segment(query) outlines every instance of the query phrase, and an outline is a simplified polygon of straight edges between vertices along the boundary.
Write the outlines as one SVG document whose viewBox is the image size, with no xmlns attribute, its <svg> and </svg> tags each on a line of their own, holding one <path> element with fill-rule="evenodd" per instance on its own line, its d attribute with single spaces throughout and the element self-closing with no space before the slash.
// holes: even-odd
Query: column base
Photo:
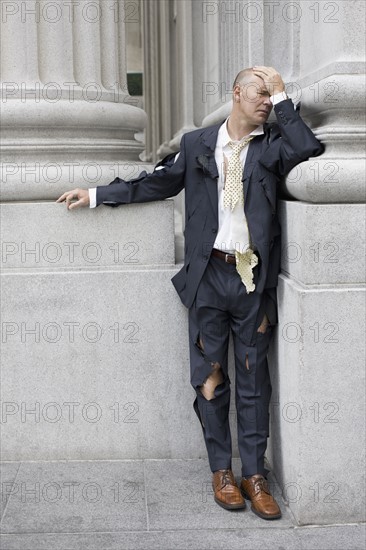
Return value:
<svg viewBox="0 0 366 550">
<path fill-rule="evenodd" d="M 273 391 L 271 406 L 272 425 L 269 446 L 269 458 L 284 495 L 299 525 L 314 524 L 345 523 L 363 521 L 364 453 L 364 385 L 365 345 L 363 328 L 365 291 L 355 286 L 333 285 L 320 289 L 306 288 L 281 274 L 278 287 L 279 323 L 274 344 L 271 372 Z"/>
<path fill-rule="evenodd" d="M 140 172 L 139 156 L 144 148 L 144 144 L 135 140 L 135 135 L 143 129 L 146 123 L 146 114 L 136 107 L 126 104 L 107 102 L 90 103 L 83 101 L 68 101 L 62 100 L 55 103 L 14 100 L 6 101 L 2 109 L 1 145 L 2 161 L 1 167 L 2 181 L 2 201 L 22 200 L 52 199 L 70 187 L 91 187 L 112 181 L 121 172 L 127 175 L 126 179 L 130 179 Z"/>
</svg>

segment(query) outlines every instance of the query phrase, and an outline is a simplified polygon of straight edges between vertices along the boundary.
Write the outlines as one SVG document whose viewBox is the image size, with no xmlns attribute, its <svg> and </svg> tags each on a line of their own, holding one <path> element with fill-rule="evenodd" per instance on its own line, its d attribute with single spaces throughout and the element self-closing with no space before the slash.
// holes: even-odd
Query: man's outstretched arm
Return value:
<svg viewBox="0 0 366 550">
<path fill-rule="evenodd" d="M 109 206 L 117 206 L 123 204 L 146 202 L 161 200 L 177 195 L 184 187 L 185 164 L 184 143 L 184 135 L 181 141 L 180 153 L 163 164 L 159 163 L 152 173 L 142 172 L 137 178 L 127 181 L 117 178 L 107 186 L 99 186 L 95 189 L 91 190 L 87 190 L 78 188 L 65 192 L 56 202 L 60 203 L 65 202 L 68 209 L 73 209 L 90 206 L 98 206 L 101 204 L 105 204 Z M 92 204 L 95 200 L 95 205 L 91 204 L 90 195 L 92 195 Z"/>
</svg>

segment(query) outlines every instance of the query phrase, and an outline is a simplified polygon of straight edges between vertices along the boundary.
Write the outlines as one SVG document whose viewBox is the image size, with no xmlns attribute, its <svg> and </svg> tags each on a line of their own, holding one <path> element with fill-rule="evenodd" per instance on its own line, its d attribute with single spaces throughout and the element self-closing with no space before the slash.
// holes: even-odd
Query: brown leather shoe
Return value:
<svg viewBox="0 0 366 550">
<path fill-rule="evenodd" d="M 251 510 L 260 517 L 269 520 L 281 518 L 281 511 L 276 501 L 270 493 L 267 481 L 261 474 L 256 474 L 247 479 L 243 478 L 241 482 L 241 493 L 251 500 Z"/>
<path fill-rule="evenodd" d="M 230 510 L 241 509 L 245 508 L 245 501 L 237 484 L 231 469 L 226 469 L 222 470 L 219 470 L 213 473 L 212 485 L 214 493 L 214 498 L 215 502 L 225 509 Z"/>
</svg>

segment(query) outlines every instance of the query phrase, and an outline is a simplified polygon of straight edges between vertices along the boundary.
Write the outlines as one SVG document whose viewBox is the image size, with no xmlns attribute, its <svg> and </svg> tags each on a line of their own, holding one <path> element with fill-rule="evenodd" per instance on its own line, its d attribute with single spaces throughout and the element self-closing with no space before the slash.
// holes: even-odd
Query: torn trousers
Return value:
<svg viewBox="0 0 366 550">
<path fill-rule="evenodd" d="M 233 336 L 235 363 L 235 399 L 237 415 L 238 444 L 242 465 L 242 473 L 244 477 L 259 473 L 265 476 L 264 458 L 269 432 L 269 403 L 271 395 L 271 387 L 268 368 L 267 356 L 272 330 L 270 324 L 264 334 L 257 332 L 265 313 L 263 294 L 255 292 L 247 294 L 234 265 L 226 263 L 221 259 L 212 256 L 199 286 L 195 300 L 189 311 L 189 328 L 191 383 L 196 392 L 194 409 L 201 423 L 211 471 L 231 468 L 232 448 L 229 421 L 230 396 L 231 392 L 228 371 L 228 348 L 230 331 Z M 223 376 L 223 382 L 216 386 L 213 399 L 207 400 L 200 391 L 200 387 L 212 372 L 212 365 L 219 362 Z M 258 277 L 257 266 L 254 270 L 254 283 Z"/>
</svg>

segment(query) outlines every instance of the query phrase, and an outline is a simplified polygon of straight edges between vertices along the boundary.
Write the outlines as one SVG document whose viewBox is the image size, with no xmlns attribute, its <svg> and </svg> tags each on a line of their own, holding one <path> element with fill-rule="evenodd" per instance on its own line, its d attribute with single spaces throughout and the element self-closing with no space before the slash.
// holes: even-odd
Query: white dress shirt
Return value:
<svg viewBox="0 0 366 550">
<path fill-rule="evenodd" d="M 232 140 L 228 134 L 227 125 L 230 116 L 219 129 L 215 152 L 215 160 L 219 171 L 218 184 L 218 233 L 214 244 L 214 248 L 230 253 L 234 254 L 236 250 L 243 255 L 250 246 L 250 239 L 247 222 L 244 212 L 243 204 L 237 203 L 233 210 L 224 207 L 224 194 L 226 166 L 233 152 L 229 143 L 231 142 L 236 145 L 252 136 L 264 134 L 263 125 L 258 126 L 254 131 L 244 137 L 239 141 Z M 249 143 L 240 151 L 240 158 L 242 166 L 244 167 L 248 151 Z"/>
</svg>

